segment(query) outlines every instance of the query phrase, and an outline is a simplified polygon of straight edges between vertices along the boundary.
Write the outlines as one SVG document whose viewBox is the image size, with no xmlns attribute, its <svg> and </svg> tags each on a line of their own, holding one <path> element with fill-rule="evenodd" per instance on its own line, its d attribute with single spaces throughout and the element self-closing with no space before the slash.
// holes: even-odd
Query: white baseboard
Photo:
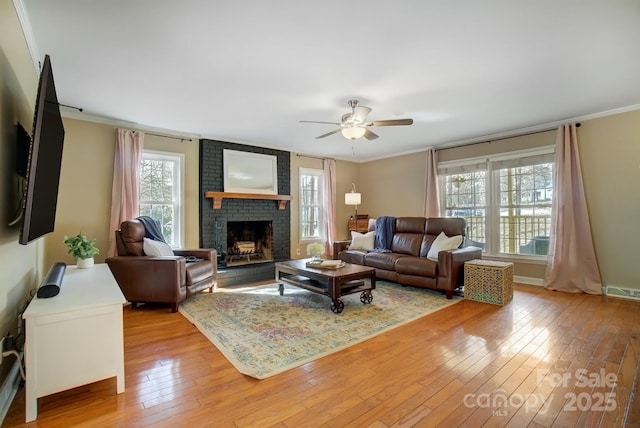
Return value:
<svg viewBox="0 0 640 428">
<path fill-rule="evenodd" d="M 12 402 L 18 390 L 21 379 L 19 371 L 19 361 L 15 361 L 0 389 L 0 425 L 2 425 L 11 405 Z M 9 357 L 5 357 L 6 360 Z"/>
<path fill-rule="evenodd" d="M 612 297 L 616 297 L 631 300 L 640 301 L 640 289 L 634 289 L 627 287 L 616 285 L 604 285 L 603 283 L 602 290 L 604 295 Z M 544 280 L 540 278 L 518 276 L 514 276 L 514 282 L 522 284 L 540 286 L 544 286 Z"/>
<path fill-rule="evenodd" d="M 543 279 L 539 278 L 529 277 L 518 276 L 514 276 L 514 282 L 522 284 L 539 286 L 543 286 Z"/>
</svg>

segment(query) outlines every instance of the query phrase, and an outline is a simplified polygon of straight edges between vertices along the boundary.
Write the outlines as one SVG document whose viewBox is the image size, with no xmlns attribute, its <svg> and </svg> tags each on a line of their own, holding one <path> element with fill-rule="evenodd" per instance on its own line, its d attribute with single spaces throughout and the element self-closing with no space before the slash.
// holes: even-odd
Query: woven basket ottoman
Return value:
<svg viewBox="0 0 640 428">
<path fill-rule="evenodd" d="M 470 300 L 494 304 L 499 305 L 503 305 L 511 301 L 513 297 L 513 263 L 477 259 L 465 262 L 464 269 L 464 298 Z"/>
</svg>

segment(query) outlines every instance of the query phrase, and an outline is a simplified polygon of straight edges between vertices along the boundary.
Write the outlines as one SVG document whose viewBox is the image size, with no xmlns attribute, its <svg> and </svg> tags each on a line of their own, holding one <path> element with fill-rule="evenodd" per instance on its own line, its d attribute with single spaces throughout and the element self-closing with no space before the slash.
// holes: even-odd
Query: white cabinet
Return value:
<svg viewBox="0 0 640 428">
<path fill-rule="evenodd" d="M 124 355 L 122 307 L 126 301 L 111 272 L 106 264 L 99 264 L 90 269 L 79 269 L 75 266 L 67 266 L 59 294 L 51 298 L 33 298 L 23 315 L 26 325 L 25 359 L 26 369 L 26 423 L 35 420 L 37 416 L 37 398 L 111 377 L 117 377 L 117 393 L 124 393 Z"/>
</svg>

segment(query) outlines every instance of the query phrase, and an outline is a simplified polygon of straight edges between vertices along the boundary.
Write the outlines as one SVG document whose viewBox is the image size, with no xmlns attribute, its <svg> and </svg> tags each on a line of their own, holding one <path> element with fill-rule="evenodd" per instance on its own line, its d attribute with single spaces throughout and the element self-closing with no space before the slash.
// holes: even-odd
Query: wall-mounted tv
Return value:
<svg viewBox="0 0 640 428">
<path fill-rule="evenodd" d="M 22 225 L 19 239 L 19 243 L 25 245 L 42 236 L 54 230 L 58 191 L 65 131 L 63 125 L 53 77 L 50 58 L 46 55 L 42 66 L 37 94 L 31 142 L 29 146 L 25 192 L 23 196 Z"/>
</svg>

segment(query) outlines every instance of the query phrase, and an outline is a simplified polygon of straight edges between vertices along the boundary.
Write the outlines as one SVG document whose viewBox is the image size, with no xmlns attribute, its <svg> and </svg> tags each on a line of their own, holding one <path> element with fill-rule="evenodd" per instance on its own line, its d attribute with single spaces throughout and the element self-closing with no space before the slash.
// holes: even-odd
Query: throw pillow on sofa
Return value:
<svg viewBox="0 0 640 428">
<path fill-rule="evenodd" d="M 174 256 L 173 251 L 169 245 L 163 242 L 159 241 L 155 241 L 151 239 L 147 238 L 143 238 L 143 250 L 146 256 Z"/>
<path fill-rule="evenodd" d="M 434 261 L 438 261 L 438 253 L 441 251 L 452 250 L 457 248 L 461 245 L 463 238 L 461 235 L 451 236 L 453 237 L 447 237 L 444 232 L 441 232 L 434 241 L 431 245 L 430 249 L 427 255 L 427 258 Z"/>
<path fill-rule="evenodd" d="M 357 250 L 372 251 L 374 247 L 375 231 L 371 231 L 364 234 L 358 232 L 352 231 L 351 234 L 351 243 L 348 250 Z"/>
</svg>

